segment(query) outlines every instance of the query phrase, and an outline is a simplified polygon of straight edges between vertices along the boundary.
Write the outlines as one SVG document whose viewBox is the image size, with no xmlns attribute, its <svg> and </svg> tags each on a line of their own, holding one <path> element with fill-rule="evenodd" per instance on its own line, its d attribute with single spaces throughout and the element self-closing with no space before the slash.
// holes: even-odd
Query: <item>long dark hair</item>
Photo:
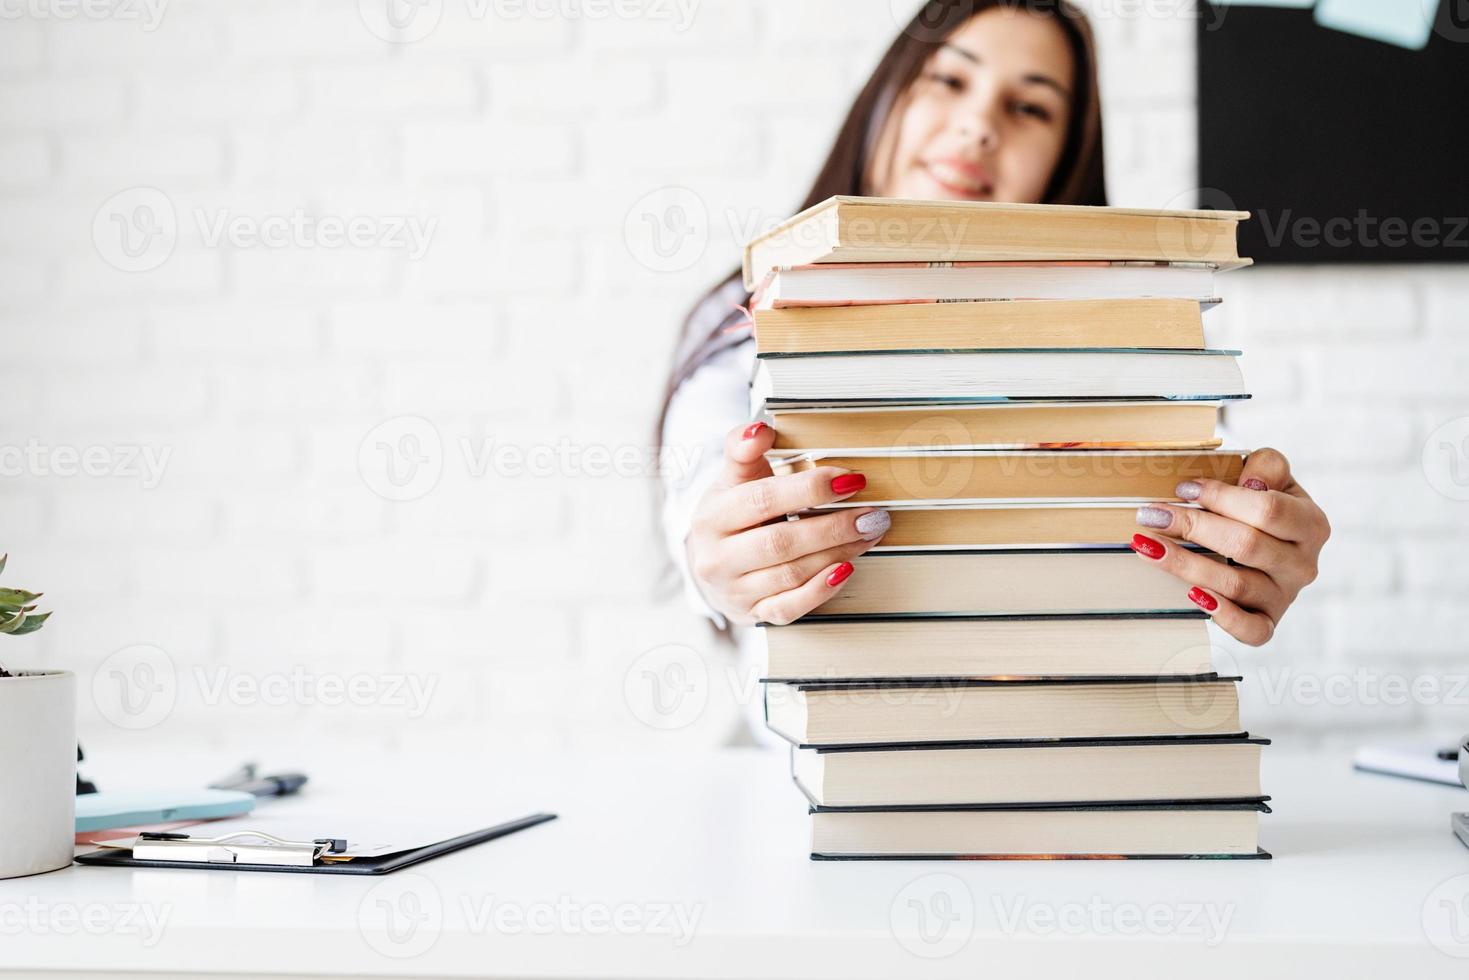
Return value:
<svg viewBox="0 0 1469 980">
<path fill-rule="evenodd" d="M 871 161 L 895 107 L 936 50 L 974 15 L 993 8 L 1018 9 L 1055 18 L 1065 33 L 1073 55 L 1076 76 L 1066 143 L 1041 203 L 1105 205 L 1101 116 L 1094 39 L 1085 15 L 1065 0 L 928 0 L 897 36 L 854 101 L 821 169 L 798 211 L 837 195 L 869 195 L 868 178 Z M 685 319 L 658 418 L 656 438 L 660 446 L 665 418 L 675 391 L 702 363 L 729 343 L 723 332 L 740 314 L 734 309 L 702 337 L 691 336 L 708 305 L 742 278 L 738 268 L 702 296 Z"/>
</svg>

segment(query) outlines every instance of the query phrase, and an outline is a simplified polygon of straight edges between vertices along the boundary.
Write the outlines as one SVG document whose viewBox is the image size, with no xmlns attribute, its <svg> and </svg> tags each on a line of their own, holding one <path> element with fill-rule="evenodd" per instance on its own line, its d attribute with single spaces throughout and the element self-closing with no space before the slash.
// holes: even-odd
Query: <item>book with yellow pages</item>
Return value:
<svg viewBox="0 0 1469 980">
<path fill-rule="evenodd" d="M 835 196 L 804 210 L 746 244 L 743 264 L 745 287 L 752 288 L 773 268 L 825 262 L 1093 260 L 1213 263 L 1224 269 L 1249 263 L 1236 250 L 1237 224 L 1250 216 L 1245 211 L 1159 210 L 1104 207 L 955 201 L 923 201 L 889 198 Z"/>
<path fill-rule="evenodd" d="M 1013 301 L 1122 300 L 1152 299 L 1187 300 L 1209 307 L 1217 303 L 1215 277 L 1222 269 L 1207 263 L 1031 261 L 1023 262 L 839 262 L 781 267 L 768 272 L 751 297 L 753 311 L 824 307 L 854 307 L 873 304 L 923 304 L 988 300 Z"/>
<path fill-rule="evenodd" d="M 1222 444 L 1215 432 L 1221 401 L 1095 399 L 1088 401 L 1012 401 L 947 404 L 876 403 L 864 406 L 780 405 L 767 412 L 777 434 L 771 455 L 786 456 L 807 452 L 854 450 L 936 450 L 1024 448 L 1213 448 Z"/>
<path fill-rule="evenodd" d="M 973 806 L 1016 806 L 1091 801 L 1102 803 L 1183 801 L 1214 802 L 1267 799 L 1261 794 L 1260 771 L 1261 749 L 1269 740 L 1237 735 L 1211 737 L 1129 738 L 1027 742 L 951 742 L 918 747 L 877 745 L 791 749 L 791 778 L 813 806 L 834 808 L 857 807 L 910 809 Z"/>
<path fill-rule="evenodd" d="M 1205 675 L 1213 670 L 1205 614 L 1196 610 L 1170 613 L 1064 614 L 1007 614 L 921 617 L 907 616 L 807 617 L 785 626 L 760 625 L 758 633 L 766 651 L 766 680 L 796 683 L 881 680 L 1140 677 Z"/>
<path fill-rule="evenodd" d="M 812 860 L 878 860 L 953 859 L 957 860 L 1214 859 L 1269 859 L 1271 855 L 1259 847 L 1259 814 L 1271 812 L 1265 802 L 1183 803 L 1029 805 L 1022 807 L 955 807 L 928 809 L 809 808 L 812 820 Z"/>
<path fill-rule="evenodd" d="M 1081 739 L 1151 736 L 1195 737 L 1241 733 L 1236 678 L 1208 675 L 1167 675 L 1145 680 L 1133 677 L 1078 680 L 988 680 L 953 679 L 795 684 L 764 682 L 765 712 L 767 728 L 799 747 L 878 744 L 889 745 L 963 741 Z"/>
<path fill-rule="evenodd" d="M 1180 481 L 1207 478 L 1234 483 L 1243 471 L 1244 453 L 1234 450 L 968 450 L 937 452 L 813 455 L 771 460 L 775 474 L 797 473 L 828 465 L 863 473 L 865 488 L 840 503 L 845 506 L 944 501 L 952 503 L 991 500 L 1093 500 L 1115 498 L 1130 500 L 1177 500 L 1175 489 Z"/>
<path fill-rule="evenodd" d="M 1076 348 L 1080 340 L 1095 348 L 1164 348 L 1197 349 L 1205 347 L 1200 305 L 1195 301 L 1166 299 L 1070 301 L 980 301 L 892 304 L 755 310 L 754 315 L 756 345 L 759 353 L 818 353 L 836 349 L 858 351 L 921 349 L 999 349 Z"/>
</svg>

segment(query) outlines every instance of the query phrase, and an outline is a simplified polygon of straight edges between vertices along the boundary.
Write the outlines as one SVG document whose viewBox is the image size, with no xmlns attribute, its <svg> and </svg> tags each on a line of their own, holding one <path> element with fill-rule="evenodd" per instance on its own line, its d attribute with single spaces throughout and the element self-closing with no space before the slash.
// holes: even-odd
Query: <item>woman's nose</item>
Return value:
<svg viewBox="0 0 1469 980">
<path fill-rule="evenodd" d="M 1000 135 L 998 123 L 1000 108 L 997 99 L 987 97 L 976 102 L 972 102 L 958 110 L 959 115 L 957 125 L 958 134 L 966 141 L 973 141 L 982 151 L 992 151 L 998 146 Z"/>
</svg>

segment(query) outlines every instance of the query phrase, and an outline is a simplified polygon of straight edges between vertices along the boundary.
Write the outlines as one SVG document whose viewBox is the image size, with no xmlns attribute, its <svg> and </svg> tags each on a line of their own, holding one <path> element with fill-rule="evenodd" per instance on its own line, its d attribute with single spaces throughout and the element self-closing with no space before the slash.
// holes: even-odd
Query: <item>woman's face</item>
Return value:
<svg viewBox="0 0 1469 980">
<path fill-rule="evenodd" d="M 898 104 L 878 144 L 873 186 L 879 196 L 920 199 L 951 199 L 1029 203 L 1041 201 L 1063 149 L 1068 129 L 1075 68 L 1065 33 L 1052 17 L 997 6 L 973 17 L 933 55 Z"/>
</svg>

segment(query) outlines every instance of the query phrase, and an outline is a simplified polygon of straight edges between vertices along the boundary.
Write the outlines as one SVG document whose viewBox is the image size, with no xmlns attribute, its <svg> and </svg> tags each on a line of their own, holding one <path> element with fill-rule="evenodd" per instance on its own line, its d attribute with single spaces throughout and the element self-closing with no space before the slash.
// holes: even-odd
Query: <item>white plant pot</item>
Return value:
<svg viewBox="0 0 1469 980">
<path fill-rule="evenodd" d="M 0 677 L 0 879 L 48 872 L 71 865 L 74 848 L 76 768 L 75 674 L 65 671 L 19 671 L 15 677 Z"/>
</svg>

